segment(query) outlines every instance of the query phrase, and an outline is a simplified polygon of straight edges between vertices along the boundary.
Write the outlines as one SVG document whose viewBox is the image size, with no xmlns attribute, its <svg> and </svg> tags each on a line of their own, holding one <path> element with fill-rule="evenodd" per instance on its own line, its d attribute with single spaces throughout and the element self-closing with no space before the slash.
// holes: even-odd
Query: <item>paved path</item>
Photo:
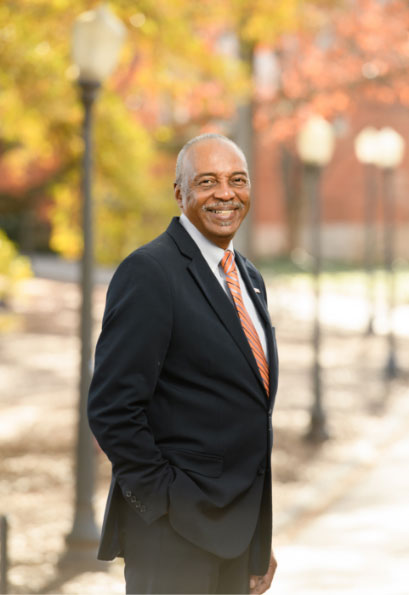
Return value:
<svg viewBox="0 0 409 595">
<path fill-rule="evenodd" d="M 273 595 L 318 595 L 322 593 L 333 595 L 409 595 L 409 475 L 408 471 L 409 453 L 409 439 L 403 438 L 382 453 L 376 466 L 362 476 L 361 480 L 350 488 L 339 501 L 295 536 L 290 544 L 278 546 L 276 550 L 279 565 L 273 586 L 269 592 Z"/>
</svg>

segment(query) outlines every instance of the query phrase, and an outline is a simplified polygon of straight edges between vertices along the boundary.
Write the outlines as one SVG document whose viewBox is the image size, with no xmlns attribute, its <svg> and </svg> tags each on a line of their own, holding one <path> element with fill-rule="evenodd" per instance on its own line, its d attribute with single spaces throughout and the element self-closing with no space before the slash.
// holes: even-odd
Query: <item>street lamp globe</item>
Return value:
<svg viewBox="0 0 409 595">
<path fill-rule="evenodd" d="M 299 132 L 296 141 L 297 150 L 299 155 L 303 162 L 313 166 L 322 167 L 328 164 L 332 157 L 334 151 L 335 143 L 334 130 L 330 123 L 320 116 L 312 116 L 306 122 Z"/>
<path fill-rule="evenodd" d="M 365 164 L 376 164 L 378 155 L 379 131 L 373 127 L 364 127 L 356 137 L 354 143 L 355 154 L 359 162 Z"/>
<path fill-rule="evenodd" d="M 79 80 L 98 84 L 108 77 L 115 67 L 117 62 L 120 49 L 126 33 L 126 29 L 122 22 L 110 12 L 106 6 L 102 5 L 95 9 L 82 13 L 75 21 L 73 30 L 72 47 L 72 57 L 79 70 Z"/>
<path fill-rule="evenodd" d="M 399 166 L 403 158 L 405 147 L 405 141 L 401 135 L 391 127 L 383 127 L 378 133 L 377 146 L 376 165 L 384 169 L 393 169 Z"/>
</svg>

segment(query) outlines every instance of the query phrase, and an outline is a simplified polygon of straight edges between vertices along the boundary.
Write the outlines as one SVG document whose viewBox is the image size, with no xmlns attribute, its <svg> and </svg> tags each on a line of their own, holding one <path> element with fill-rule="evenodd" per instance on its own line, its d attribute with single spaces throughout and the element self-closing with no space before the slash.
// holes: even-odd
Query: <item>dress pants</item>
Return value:
<svg viewBox="0 0 409 595">
<path fill-rule="evenodd" d="M 126 590 L 126 594 L 249 594 L 249 548 L 236 559 L 223 559 L 203 550 L 186 540 L 173 530 L 166 515 L 149 525 L 139 518 L 133 509 L 124 500 L 121 510 L 121 543 L 124 555 Z"/>
</svg>

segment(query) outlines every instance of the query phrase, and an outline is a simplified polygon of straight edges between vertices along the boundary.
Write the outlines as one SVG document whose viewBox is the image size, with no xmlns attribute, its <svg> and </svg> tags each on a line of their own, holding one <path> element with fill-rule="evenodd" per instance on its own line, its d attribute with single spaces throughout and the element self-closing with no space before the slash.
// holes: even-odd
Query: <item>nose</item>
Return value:
<svg viewBox="0 0 409 595">
<path fill-rule="evenodd" d="M 229 181 L 220 181 L 220 182 L 217 186 L 215 193 L 214 191 L 214 196 L 222 200 L 228 200 L 232 199 L 235 195 L 233 191 L 228 182 Z"/>
</svg>

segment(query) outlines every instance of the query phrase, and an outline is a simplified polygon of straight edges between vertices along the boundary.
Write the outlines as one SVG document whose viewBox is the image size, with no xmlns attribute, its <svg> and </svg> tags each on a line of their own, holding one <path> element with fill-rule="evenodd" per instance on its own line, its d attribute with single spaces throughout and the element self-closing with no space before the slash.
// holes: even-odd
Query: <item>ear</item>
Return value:
<svg viewBox="0 0 409 595">
<path fill-rule="evenodd" d="M 176 201 L 177 202 L 180 209 L 183 210 L 183 203 L 182 194 L 181 190 L 180 185 L 175 182 L 174 185 L 174 193 Z"/>
</svg>

